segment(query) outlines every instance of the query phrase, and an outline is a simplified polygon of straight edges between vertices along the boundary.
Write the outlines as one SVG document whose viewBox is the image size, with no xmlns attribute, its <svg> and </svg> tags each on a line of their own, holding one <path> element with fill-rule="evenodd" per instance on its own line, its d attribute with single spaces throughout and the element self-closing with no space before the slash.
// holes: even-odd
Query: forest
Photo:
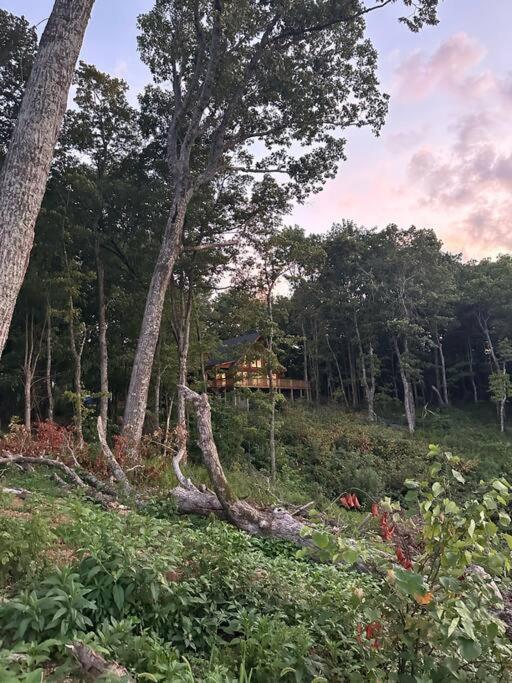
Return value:
<svg viewBox="0 0 512 683">
<path fill-rule="evenodd" d="M 438 23 L 438 0 L 281 1 L 159 0 L 138 19 L 138 50 L 153 79 L 133 101 L 126 81 L 78 58 L 94 0 L 57 0 L 41 37 L 25 18 L 0 11 L 0 682 L 117 680 L 239 683 L 283 681 L 512 681 L 511 447 L 507 411 L 512 391 L 512 256 L 468 260 L 445 249 L 432 226 L 360 225 L 342 215 L 336 224 L 299 227 L 289 220 L 293 207 L 320 191 L 345 159 L 347 129 L 368 127 L 377 135 L 385 124 L 389 98 L 378 82 L 378 53 L 367 36 L 365 14 L 400 6 L 402 30 L 418 34 Z"/>
</svg>

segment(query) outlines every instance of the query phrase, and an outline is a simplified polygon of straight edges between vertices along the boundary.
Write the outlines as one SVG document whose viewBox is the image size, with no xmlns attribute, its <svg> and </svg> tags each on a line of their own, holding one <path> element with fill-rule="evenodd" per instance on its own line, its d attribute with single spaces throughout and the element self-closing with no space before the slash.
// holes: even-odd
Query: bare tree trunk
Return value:
<svg viewBox="0 0 512 683">
<path fill-rule="evenodd" d="M 175 326 L 178 345 L 179 359 L 178 402 L 177 441 L 177 451 L 173 458 L 173 469 L 178 480 L 181 485 L 187 488 L 193 488 L 192 482 L 184 476 L 181 470 L 182 463 L 186 463 L 187 457 L 187 445 L 188 435 L 186 409 L 186 399 L 182 387 L 186 386 L 188 370 L 188 357 L 190 341 L 190 333 L 192 306 L 192 284 L 189 280 L 188 285 L 188 290 L 186 298 L 183 289 L 181 291 L 181 302 L 179 318 Z"/>
<path fill-rule="evenodd" d="M 53 9 L 42 36 L 20 109 L 16 126 L 0 174 L 0 358 L 4 350 L 15 305 L 28 265 L 34 237 L 34 227 L 41 205 L 56 143 L 66 109 L 69 89 L 94 0 L 55 0 Z"/>
<path fill-rule="evenodd" d="M 156 373 L 154 383 L 154 406 L 155 424 L 155 428 L 158 432 L 160 429 L 160 414 L 161 392 L 161 379 L 162 375 L 161 362 L 161 335 L 160 335 L 157 343 L 156 360 Z"/>
<path fill-rule="evenodd" d="M 306 399 L 309 404 L 311 401 L 311 389 L 309 380 L 308 365 L 307 337 L 306 337 L 304 320 L 302 322 L 303 349 L 304 376 L 304 380 L 306 387 Z"/>
<path fill-rule="evenodd" d="M 24 391 L 24 426 L 28 433 L 31 433 L 32 401 L 32 387 L 36 369 L 41 350 L 44 333 L 44 324 L 41 333 L 38 348 L 35 347 L 34 330 L 34 318 L 32 313 L 30 317 L 26 315 L 25 322 L 25 349 L 23 369 Z"/>
<path fill-rule="evenodd" d="M 398 365 L 403 387 L 404 397 L 404 406 L 409 432 L 413 434 L 415 430 L 416 414 L 413 391 L 411 382 L 404 367 L 401 353 L 399 348 L 399 344 L 397 338 L 393 336 L 393 341 L 398 362 Z"/>
<path fill-rule="evenodd" d="M 272 483 L 276 483 L 277 473 L 275 436 L 275 424 L 276 402 L 273 367 L 273 345 L 274 325 L 272 299 L 272 289 L 267 293 L 267 307 L 270 325 L 270 331 L 268 341 L 268 348 L 267 371 L 269 386 L 269 390 L 271 405 L 270 427 L 269 434 L 269 442 L 270 470 Z"/>
<path fill-rule="evenodd" d="M 470 340 L 468 340 L 468 362 L 470 374 L 470 379 L 472 387 L 473 393 L 473 399 L 475 404 L 478 403 L 478 395 L 473 366 L 473 354 L 471 346 Z"/>
<path fill-rule="evenodd" d="M 100 368 L 100 414 L 105 431 L 107 428 L 109 396 L 108 369 L 107 321 L 106 316 L 105 289 L 104 284 L 104 268 L 101 256 L 98 236 L 96 234 L 95 241 L 95 255 L 97 272 L 98 304 L 99 344 Z"/>
<path fill-rule="evenodd" d="M 449 406 L 450 404 L 448 389 L 446 370 L 446 366 L 443 348 L 442 341 L 438 334 L 437 337 L 437 343 L 436 347 L 438 352 L 440 361 L 441 379 L 442 394 L 443 398 L 444 405 Z"/>
<path fill-rule="evenodd" d="M 202 508 L 206 511 L 218 511 L 217 502 L 222 507 L 228 520 L 247 533 L 274 537 L 293 542 L 302 546 L 311 545 L 303 532 L 305 526 L 289 513 L 284 511 L 263 511 L 253 507 L 245 501 L 239 500 L 231 488 L 221 465 L 213 435 L 211 424 L 211 413 L 207 395 L 199 395 L 186 387 L 180 387 L 188 401 L 192 402 L 196 410 L 199 436 L 198 441 L 216 496 L 198 491 L 186 492 L 178 488 L 170 492 L 174 499 L 178 498 L 178 505 L 181 509 L 190 504 L 190 512 L 197 512 Z"/>
<path fill-rule="evenodd" d="M 349 339 L 347 342 L 350 373 L 350 378 L 352 398 L 352 405 L 353 409 L 357 409 L 359 401 L 358 399 L 357 382 L 356 372 L 351 341 Z"/>
<path fill-rule="evenodd" d="M 170 432 L 170 427 L 172 412 L 174 401 L 174 395 L 169 402 L 168 396 L 166 399 L 166 415 L 164 436 L 163 442 L 164 446 L 163 454 L 166 458 L 168 450 L 168 444 Z"/>
<path fill-rule="evenodd" d="M 206 371 L 205 360 L 205 356 L 204 351 L 202 345 L 202 338 L 199 320 L 196 314 L 196 327 L 197 339 L 200 350 L 200 354 L 201 374 L 203 386 L 203 391 L 206 392 L 208 387 L 207 375 Z"/>
<path fill-rule="evenodd" d="M 326 335 L 326 339 L 327 345 L 330 351 L 334 361 L 337 371 L 340 389 L 344 405 L 348 409 L 348 402 L 344 386 L 343 378 L 340 365 L 337 357 L 331 345 L 328 333 Z"/>
<path fill-rule="evenodd" d="M 32 375 L 32 358 L 34 350 L 33 335 L 33 315 L 29 326 L 29 322 L 28 315 L 26 315 L 25 322 L 25 350 L 23 370 L 24 386 L 24 425 L 27 432 L 31 433 L 31 415 L 32 411 L 31 390 L 33 378 Z"/>
<path fill-rule="evenodd" d="M 52 369 L 52 318 L 50 302 L 48 300 L 47 307 L 47 326 L 46 349 L 46 387 L 48 403 L 48 415 L 47 413 L 48 420 L 53 421 L 54 417 L 54 403 L 52 381 L 51 375 Z"/>
<path fill-rule="evenodd" d="M 123 425 L 123 435 L 127 438 L 131 451 L 137 451 L 142 435 L 146 411 L 148 394 L 155 352 L 160 329 L 166 292 L 178 256 L 181 250 L 182 235 L 185 213 L 190 197 L 190 191 L 179 204 L 175 204 L 167 223 L 162 244 L 149 289 L 135 357 L 131 375 L 130 383 L 125 407 Z"/>
<path fill-rule="evenodd" d="M 72 298 L 70 296 L 69 303 L 69 319 L 70 347 L 74 362 L 74 408 L 75 426 L 80 449 L 84 446 L 82 410 L 82 368 L 81 363 L 83 351 L 86 339 L 86 331 L 83 325 L 77 334 L 75 327 L 75 311 Z"/>
<path fill-rule="evenodd" d="M 357 315 L 354 315 L 354 321 L 357 341 L 358 341 L 360 359 L 362 382 L 366 398 L 368 413 L 368 417 L 369 421 L 374 422 L 376 419 L 376 414 L 374 408 L 374 399 L 376 387 L 374 364 L 374 355 L 372 343 L 369 346 L 369 359 L 370 381 L 368 379 L 368 375 L 366 365 L 366 358 L 363 347 L 357 319 Z"/>
</svg>

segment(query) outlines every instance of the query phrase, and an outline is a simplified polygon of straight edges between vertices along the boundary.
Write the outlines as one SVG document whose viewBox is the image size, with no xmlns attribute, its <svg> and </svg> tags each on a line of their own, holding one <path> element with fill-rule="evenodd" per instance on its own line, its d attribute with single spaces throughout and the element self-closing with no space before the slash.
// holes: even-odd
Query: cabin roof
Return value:
<svg viewBox="0 0 512 683">
<path fill-rule="evenodd" d="M 221 364 L 230 364 L 238 362 L 243 354 L 243 347 L 256 343 L 261 338 L 261 334 L 256 331 L 252 331 L 239 336 L 223 340 L 215 353 L 207 362 L 207 366 L 210 367 Z"/>
</svg>

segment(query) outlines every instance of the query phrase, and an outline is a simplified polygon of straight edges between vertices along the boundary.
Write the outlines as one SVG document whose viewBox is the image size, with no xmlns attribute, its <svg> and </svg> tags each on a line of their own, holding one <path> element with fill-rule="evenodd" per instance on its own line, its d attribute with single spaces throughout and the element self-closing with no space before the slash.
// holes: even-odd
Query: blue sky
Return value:
<svg viewBox="0 0 512 683">
<path fill-rule="evenodd" d="M 512 126 L 508 119 L 512 100 L 512 66 L 510 58 L 510 39 L 512 20 L 512 0 L 445 0 L 441 3 L 440 24 L 414 35 L 398 23 L 399 7 L 374 13 L 368 23 L 368 32 L 380 54 L 380 76 L 383 88 L 392 95 L 389 117 L 382 135 L 378 138 L 363 130 L 351 132 L 348 141 L 348 161 L 340 166 L 337 178 L 329 182 L 323 191 L 295 210 L 290 220 L 301 224 L 309 231 L 326 231 L 334 221 L 350 218 L 369 226 L 381 226 L 393 221 L 405 227 L 411 224 L 434 228 L 450 250 L 462 251 L 469 257 L 508 251 L 512 246 Z M 136 51 L 136 17 L 152 6 L 152 0 L 97 0 L 85 39 L 81 58 L 112 74 L 125 78 L 131 86 L 131 101 L 151 78 Z M 35 25 L 51 12 L 52 0 L 1 0 L 1 7 L 17 14 L 23 14 Z"/>
</svg>

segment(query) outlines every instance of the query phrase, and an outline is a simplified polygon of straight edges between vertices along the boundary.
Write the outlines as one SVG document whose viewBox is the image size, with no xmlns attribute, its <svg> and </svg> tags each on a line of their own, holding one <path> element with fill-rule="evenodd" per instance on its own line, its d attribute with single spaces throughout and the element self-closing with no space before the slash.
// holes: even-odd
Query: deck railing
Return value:
<svg viewBox="0 0 512 683">
<path fill-rule="evenodd" d="M 270 389 L 269 379 L 266 377 L 246 377 L 238 379 L 233 378 L 217 379 L 210 380 L 208 384 L 211 389 L 231 389 L 237 387 L 261 389 Z M 307 390 L 310 383 L 300 379 L 280 378 L 274 378 L 273 383 L 274 388 L 278 390 Z"/>
</svg>

